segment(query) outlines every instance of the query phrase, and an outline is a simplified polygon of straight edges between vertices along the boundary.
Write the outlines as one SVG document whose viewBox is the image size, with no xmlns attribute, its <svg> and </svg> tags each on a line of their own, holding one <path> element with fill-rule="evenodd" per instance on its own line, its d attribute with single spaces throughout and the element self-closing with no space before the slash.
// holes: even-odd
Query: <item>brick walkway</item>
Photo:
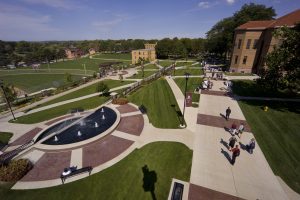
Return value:
<svg viewBox="0 0 300 200">
<path fill-rule="evenodd" d="M 125 117 L 122 117 L 120 122 L 116 130 L 130 134 L 132 134 L 138 136 L 140 135 L 143 129 L 144 125 L 144 120 L 142 115 L 140 114 L 138 115 L 129 116 Z"/>
<path fill-rule="evenodd" d="M 23 135 L 19 138 L 13 142 L 8 145 L 12 146 L 21 145 L 33 139 L 36 134 L 42 130 L 41 128 L 37 127 L 33 129 Z"/>
</svg>

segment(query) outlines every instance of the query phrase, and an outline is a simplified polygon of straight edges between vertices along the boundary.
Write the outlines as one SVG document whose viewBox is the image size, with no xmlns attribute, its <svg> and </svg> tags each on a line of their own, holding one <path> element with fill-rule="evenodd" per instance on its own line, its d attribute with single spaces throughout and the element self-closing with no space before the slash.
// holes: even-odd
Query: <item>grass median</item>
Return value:
<svg viewBox="0 0 300 200">
<path fill-rule="evenodd" d="M 259 144 L 264 154 L 274 173 L 279 176 L 293 189 L 300 194 L 300 172 L 299 168 L 300 164 L 300 156 L 299 152 L 300 146 L 300 103 L 286 102 L 258 101 L 239 101 L 239 104 Z M 269 106 L 269 110 L 266 112 L 261 109 L 265 106 Z"/>
<path fill-rule="evenodd" d="M 97 96 L 93 97 L 74 102 L 55 107 L 45 110 L 30 114 L 19 117 L 14 121 L 10 121 L 14 123 L 30 124 L 42 122 L 54 118 L 70 113 L 70 111 L 77 108 L 81 108 L 85 110 L 95 108 L 106 102 L 109 98 L 104 96 L 98 97 L 100 96 Z"/>
<path fill-rule="evenodd" d="M 147 114 L 151 123 L 158 128 L 178 128 L 180 124 L 181 117 L 181 113 L 173 93 L 166 80 L 162 79 L 157 80 L 153 82 L 148 85 L 144 86 L 137 91 L 132 94 L 128 97 L 130 101 L 137 105 L 144 105 L 147 110 Z"/>
<path fill-rule="evenodd" d="M 63 199 L 92 199 L 142 199 L 149 200 L 154 198 L 146 186 L 153 185 L 153 193 L 156 199 L 167 199 L 171 185 L 172 177 L 184 181 L 189 181 L 192 161 L 192 151 L 183 144 L 172 142 L 155 142 L 135 150 L 128 156 L 114 165 L 100 172 L 80 180 L 66 184 L 50 188 L 30 190 L 10 190 L 1 185 L 0 188 L 0 196 L 7 200 L 24 199 L 38 200 L 41 199 L 46 200 L 54 199 L 58 200 Z M 147 165 L 149 172 L 142 171 L 145 165 Z"/>
</svg>

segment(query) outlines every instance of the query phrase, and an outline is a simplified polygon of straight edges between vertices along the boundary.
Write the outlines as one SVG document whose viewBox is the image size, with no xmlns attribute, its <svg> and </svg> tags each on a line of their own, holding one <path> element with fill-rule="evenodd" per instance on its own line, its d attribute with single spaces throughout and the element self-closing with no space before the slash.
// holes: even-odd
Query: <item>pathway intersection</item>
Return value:
<svg viewBox="0 0 300 200">
<path fill-rule="evenodd" d="M 148 118 L 139 111 L 136 105 L 130 104 L 120 106 L 109 103 L 106 105 L 116 108 L 121 118 L 117 128 L 106 136 L 89 144 L 64 150 L 50 151 L 33 147 L 28 153 L 23 156 L 31 160 L 36 165 L 29 173 L 13 186 L 13 189 L 29 189 L 49 187 L 62 184 L 59 177 L 62 169 L 66 166 L 74 165 L 79 167 L 93 166 L 92 174 L 97 173 L 115 164 L 130 154 L 135 148 L 140 148 L 149 143 L 159 141 L 174 141 L 183 143 L 193 151 L 193 155 L 190 182 L 182 182 L 185 187 L 183 194 L 183 199 L 271 199 L 292 199 L 287 194 L 272 171 L 258 145 L 256 145 L 253 155 L 242 149 L 240 154 L 234 166 L 229 163 L 231 152 L 227 149 L 226 144 L 231 136 L 224 127 L 230 127 L 233 122 L 238 124 L 242 122 L 245 124 L 245 131 L 238 142 L 242 148 L 254 136 L 235 98 L 228 94 L 223 85 L 223 81 L 214 81 L 213 89 L 209 91 L 202 91 L 198 108 L 187 107 L 185 111 L 185 120 L 187 125 L 186 129 L 160 129 L 153 127 Z M 23 133 L 21 129 L 23 125 L 7 123 L 6 118 L 1 118 L 0 125 L 9 126 L 9 130 L 17 129 L 18 135 L 13 137 L 10 149 L 13 149 L 37 135 L 40 131 L 73 116 L 69 114 L 46 122 L 30 125 L 24 125 Z M 172 77 L 165 77 L 173 93 L 182 112 L 184 96 Z M 220 115 L 225 113 L 225 109 L 229 106 L 232 111 L 229 122 Z M 67 179 L 67 183 L 89 176 L 86 173 Z M 81 114 L 82 116 L 91 111 Z M 48 167 L 51 162 L 52 168 Z M 300 197 L 296 194 L 295 198 Z"/>
</svg>

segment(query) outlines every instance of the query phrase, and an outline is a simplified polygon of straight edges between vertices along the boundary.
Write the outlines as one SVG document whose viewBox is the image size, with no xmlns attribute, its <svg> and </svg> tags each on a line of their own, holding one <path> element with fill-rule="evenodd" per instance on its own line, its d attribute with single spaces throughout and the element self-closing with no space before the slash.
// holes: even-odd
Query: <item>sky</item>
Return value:
<svg viewBox="0 0 300 200">
<path fill-rule="evenodd" d="M 231 16 L 240 9 L 243 4 L 252 2 L 258 4 L 263 4 L 269 7 L 272 6 L 275 10 L 278 18 L 279 17 L 300 8 L 300 0 L 196 0 L 149 0 L 145 1 L 139 0 L 0 0 L 0 40 L 9 41 L 18 41 L 22 40 L 31 41 L 68 40 L 118 39 L 161 39 L 167 37 L 171 38 L 176 37 L 180 38 L 185 37 L 194 38 L 205 37 L 206 32 L 217 22 L 223 18 Z"/>
</svg>

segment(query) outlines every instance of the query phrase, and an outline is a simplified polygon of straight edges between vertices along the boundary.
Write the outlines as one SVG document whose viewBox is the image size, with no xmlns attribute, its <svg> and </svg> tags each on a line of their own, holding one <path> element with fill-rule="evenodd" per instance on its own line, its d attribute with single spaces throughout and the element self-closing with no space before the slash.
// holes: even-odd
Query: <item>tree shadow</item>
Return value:
<svg viewBox="0 0 300 200">
<path fill-rule="evenodd" d="M 231 157 L 228 152 L 223 150 L 223 148 L 221 148 L 221 152 L 228 161 L 230 164 L 231 162 Z"/>
<path fill-rule="evenodd" d="M 228 150 L 229 148 L 229 147 L 228 143 L 221 138 L 220 143 L 224 145 Z"/>
<path fill-rule="evenodd" d="M 171 106 L 174 110 L 175 111 L 179 121 L 182 123 L 183 119 L 182 116 L 183 118 L 183 116 L 180 110 L 176 110 L 176 108 L 175 104 L 171 104 Z"/>
<path fill-rule="evenodd" d="M 142 167 L 143 175 L 143 188 L 145 192 L 150 192 L 151 194 L 152 200 L 156 200 L 156 197 L 154 192 L 155 190 L 155 184 L 157 181 L 157 175 L 155 171 L 150 171 L 147 165 L 145 165 Z"/>
</svg>

